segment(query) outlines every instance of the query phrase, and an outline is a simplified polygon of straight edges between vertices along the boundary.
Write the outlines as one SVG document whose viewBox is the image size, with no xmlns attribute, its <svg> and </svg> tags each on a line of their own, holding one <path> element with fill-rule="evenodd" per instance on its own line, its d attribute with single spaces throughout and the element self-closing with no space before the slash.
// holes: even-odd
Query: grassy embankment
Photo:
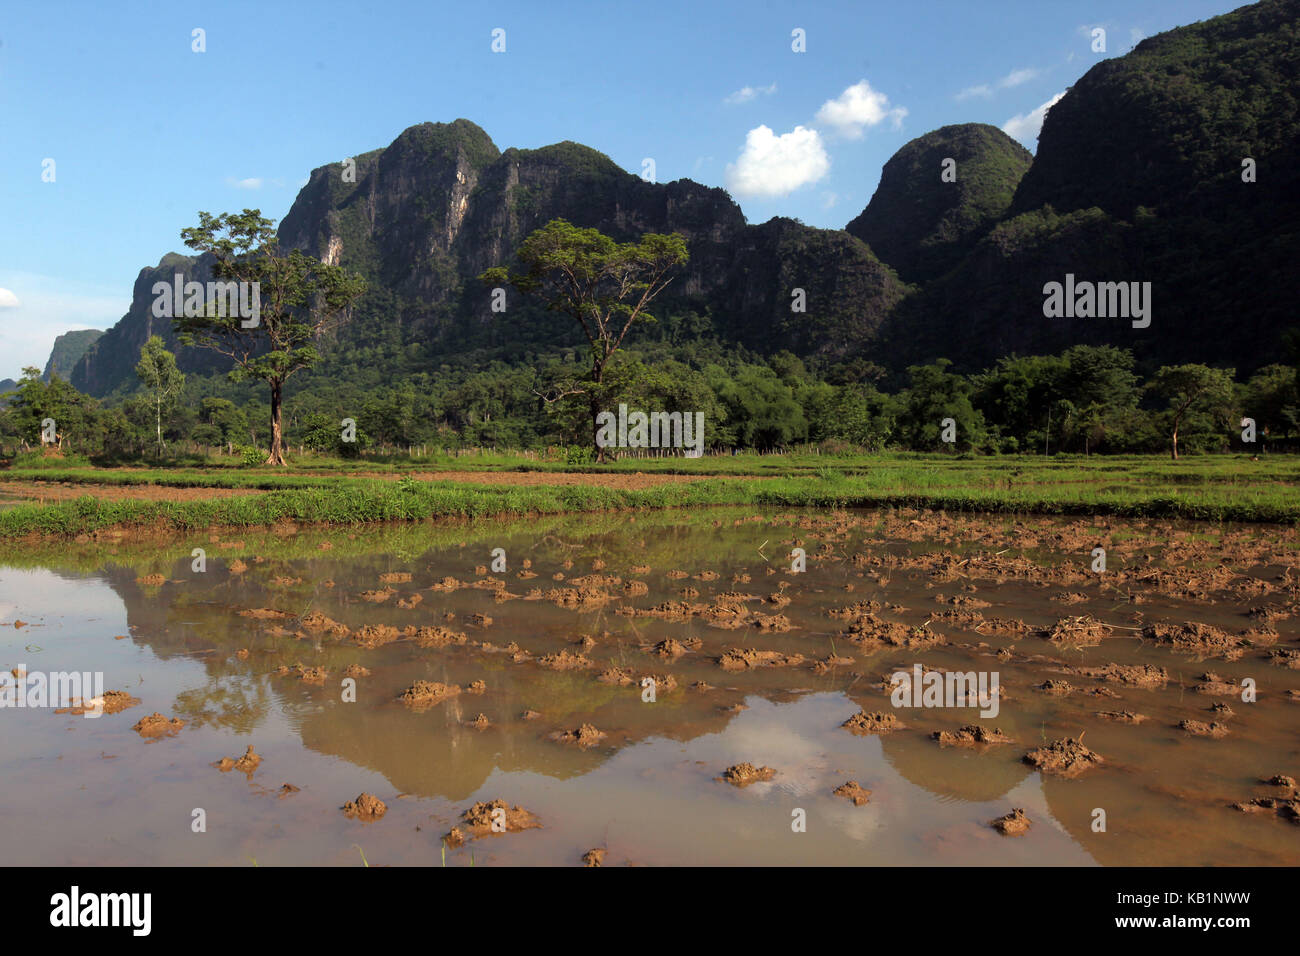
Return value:
<svg viewBox="0 0 1300 956">
<path fill-rule="evenodd" d="M 823 508 L 905 506 L 1000 513 L 1074 514 L 1294 523 L 1300 520 L 1300 458 L 1276 456 L 1257 462 L 1243 456 L 1198 457 L 1175 462 L 1159 457 L 966 458 L 938 455 L 883 455 L 840 458 L 809 456 L 745 456 L 696 459 L 645 459 L 579 468 L 506 457 L 427 460 L 398 465 L 318 461 L 284 471 L 225 468 L 181 469 L 16 469 L 0 473 L 0 480 L 79 484 L 233 488 L 263 491 L 255 495 L 191 501 L 135 501 L 85 497 L 48 505 L 19 504 L 0 511 L 0 537 L 83 534 L 111 527 L 162 527 L 184 532 L 212 526 L 257 527 L 281 522 L 344 524 L 436 518 L 551 514 L 618 509 L 730 505 Z M 636 489 L 610 487 L 483 484 L 403 480 L 403 472 L 432 470 L 646 473 L 683 473 L 714 476 L 707 480 Z M 386 477 L 355 477 L 354 472 L 383 472 Z"/>
</svg>

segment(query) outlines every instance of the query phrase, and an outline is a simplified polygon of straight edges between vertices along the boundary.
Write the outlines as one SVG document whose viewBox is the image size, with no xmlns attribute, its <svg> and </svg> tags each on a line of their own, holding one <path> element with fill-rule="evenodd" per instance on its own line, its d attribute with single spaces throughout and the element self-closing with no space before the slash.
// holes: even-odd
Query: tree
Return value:
<svg viewBox="0 0 1300 956">
<path fill-rule="evenodd" d="M 586 395 L 590 415 L 592 442 L 598 459 L 604 459 L 603 450 L 596 445 L 597 417 L 608 397 L 604 388 L 606 368 L 635 323 L 654 319 L 647 311 L 650 302 L 671 282 L 670 270 L 689 259 L 685 240 L 678 235 L 646 234 L 637 242 L 619 243 L 595 229 L 582 229 L 558 218 L 527 236 L 516 255 L 527 271 L 514 274 L 501 265 L 487 270 L 478 278 L 490 287 L 510 286 L 522 293 L 540 296 L 549 310 L 564 313 L 579 323 L 590 345 L 591 364 L 587 383 L 561 382 L 545 400 L 551 402 L 570 395 Z"/>
<path fill-rule="evenodd" d="M 1178 443 L 1180 426 L 1188 415 L 1200 412 L 1224 418 L 1233 398 L 1232 373 L 1199 364 L 1161 367 L 1146 386 L 1151 392 L 1168 400 L 1171 432 L 1171 451 L 1173 459 L 1178 460 Z"/>
<path fill-rule="evenodd" d="M 164 407 L 171 408 L 185 383 L 185 376 L 177 367 L 174 355 L 165 349 L 163 339 L 155 334 L 149 338 L 141 350 L 141 358 L 136 367 L 136 373 L 147 391 L 154 409 L 157 447 L 160 454 L 163 448 L 161 423 Z"/>
<path fill-rule="evenodd" d="M 284 466 L 282 413 L 284 384 L 296 371 L 313 366 L 321 359 L 314 341 L 350 318 L 351 308 L 365 290 L 365 280 L 336 265 L 327 264 L 296 250 L 281 254 L 272 221 L 261 216 L 259 210 L 245 209 L 242 213 L 213 216 L 200 210 L 198 226 L 182 230 L 182 237 L 189 247 L 214 256 L 213 274 L 220 280 L 247 283 L 257 292 L 258 312 L 254 317 L 238 314 L 236 309 L 223 309 L 219 301 L 209 302 L 201 314 L 172 317 L 182 343 L 210 349 L 234 360 L 231 380 L 258 379 L 270 386 L 271 443 L 266 464 Z"/>
</svg>

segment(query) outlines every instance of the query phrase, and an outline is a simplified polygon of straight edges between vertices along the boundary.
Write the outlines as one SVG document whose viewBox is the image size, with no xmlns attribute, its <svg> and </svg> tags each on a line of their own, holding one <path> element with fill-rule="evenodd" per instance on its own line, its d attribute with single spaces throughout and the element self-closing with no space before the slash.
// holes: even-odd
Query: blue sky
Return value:
<svg viewBox="0 0 1300 956">
<path fill-rule="evenodd" d="M 784 214 L 817 226 L 841 228 L 867 204 L 888 158 L 907 141 L 950 122 L 984 122 L 1003 127 L 1033 149 L 1043 108 L 1101 58 L 1126 53 L 1140 37 L 1229 11 L 1239 2 L 1174 0 L 829 2 L 481 3 L 92 2 L 64 3 L 10 3 L 0 24 L 0 377 L 15 376 L 24 364 L 44 365 L 55 335 L 72 328 L 108 328 L 126 311 L 136 273 L 169 251 L 187 252 L 178 236 L 200 209 L 215 212 L 253 207 L 281 219 L 312 168 L 388 144 L 410 124 L 466 117 L 483 127 L 502 150 L 575 139 L 639 175 L 650 157 L 660 183 L 683 177 L 730 189 L 751 223 Z M 1106 29 L 1106 53 L 1093 52 L 1091 29 Z M 491 50 L 496 28 L 505 30 L 505 52 Z M 804 30 L 805 52 L 792 51 L 794 29 Z M 204 30 L 205 52 L 193 52 L 195 28 Z M 41 180 L 52 158 L 54 182 Z"/>
</svg>

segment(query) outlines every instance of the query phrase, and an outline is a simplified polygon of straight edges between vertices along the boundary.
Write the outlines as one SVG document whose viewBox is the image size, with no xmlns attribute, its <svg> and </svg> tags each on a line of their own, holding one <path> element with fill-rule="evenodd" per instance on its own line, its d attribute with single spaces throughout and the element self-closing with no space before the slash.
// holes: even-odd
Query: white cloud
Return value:
<svg viewBox="0 0 1300 956">
<path fill-rule="evenodd" d="M 227 184 L 237 189 L 254 190 L 260 189 L 263 184 L 263 179 L 255 177 L 236 180 L 232 176 L 226 179 Z"/>
<path fill-rule="evenodd" d="M 840 197 L 836 192 L 831 191 L 827 191 L 822 194 L 822 208 L 829 209 L 835 206 L 838 202 Z"/>
<path fill-rule="evenodd" d="M 0 288 L 0 308 L 17 308 L 21 306 L 21 302 L 13 292 L 5 288 Z"/>
<path fill-rule="evenodd" d="M 866 127 L 877 125 L 887 119 L 892 119 L 895 128 L 899 127 L 908 110 L 901 107 L 890 108 L 887 95 L 873 89 L 865 79 L 843 90 L 839 97 L 826 101 L 818 111 L 815 118 L 818 123 L 830 126 L 847 138 L 856 139 L 861 137 Z"/>
<path fill-rule="evenodd" d="M 726 167 L 726 178 L 729 189 L 737 196 L 764 197 L 783 196 L 800 187 L 821 180 L 829 170 L 830 162 L 818 130 L 797 126 L 791 132 L 777 136 L 767 125 L 760 125 L 747 133 L 745 144 L 736 162 Z"/>
<path fill-rule="evenodd" d="M 766 87 L 758 87 L 746 86 L 728 95 L 723 101 L 725 105 L 735 105 L 751 101 L 760 95 L 770 95 L 775 93 L 778 87 L 775 82 Z"/>
<path fill-rule="evenodd" d="M 974 97 L 991 98 L 996 90 L 1013 88 L 1031 80 L 1038 76 L 1040 71 L 1033 68 L 1023 68 L 1011 72 L 992 84 L 982 84 L 966 88 L 959 92 L 955 98 L 960 101 Z"/>
<path fill-rule="evenodd" d="M 966 88 L 956 94 L 955 98 L 959 101 L 965 100 L 973 97 L 990 98 L 993 94 L 993 90 L 991 86 L 987 84 L 983 84 Z"/>
<path fill-rule="evenodd" d="M 1028 113 L 1016 115 L 1003 124 L 1002 130 L 1013 138 L 1020 141 L 1028 146 L 1032 146 L 1037 139 L 1047 112 L 1066 95 L 1064 90 Z"/>
</svg>

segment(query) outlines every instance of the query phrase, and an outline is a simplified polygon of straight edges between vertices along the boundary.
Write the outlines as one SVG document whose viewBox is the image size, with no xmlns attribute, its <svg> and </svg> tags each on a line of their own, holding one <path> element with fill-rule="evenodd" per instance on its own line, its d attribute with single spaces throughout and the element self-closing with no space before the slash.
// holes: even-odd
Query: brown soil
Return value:
<svg viewBox="0 0 1300 956">
<path fill-rule="evenodd" d="M 1145 715 L 1126 710 L 1122 711 L 1101 711 L 1097 712 L 1097 716 L 1103 719 L 1124 723 L 1135 724 L 1139 724 L 1148 719 Z"/>
<path fill-rule="evenodd" d="M 102 699 L 102 714 L 115 714 L 130 707 L 138 705 L 140 700 L 123 691 L 108 690 L 104 693 Z M 70 707 L 56 709 L 55 714 L 69 714 L 78 716 L 94 711 L 94 705 L 89 701 L 83 700 Z"/>
<path fill-rule="evenodd" d="M 384 625 L 365 625 L 351 635 L 352 640 L 361 647 L 371 649 L 396 641 L 403 634 L 395 627 Z"/>
<path fill-rule="evenodd" d="M 511 808 L 504 800 L 496 799 L 489 802 L 477 802 L 462 814 L 462 826 L 466 829 L 454 826 L 444 839 L 449 845 L 458 846 L 468 838 L 475 838 L 542 827 L 536 815 L 517 805 Z M 493 829 L 494 817 L 498 822 L 498 829 Z"/>
<path fill-rule="evenodd" d="M 1014 739 L 1004 734 L 1000 728 L 996 728 L 991 731 L 982 725 L 969 725 L 959 728 L 956 732 L 938 731 L 932 733 L 931 737 L 944 746 L 974 746 L 1013 743 Z"/>
<path fill-rule="evenodd" d="M 1201 657 L 1217 657 L 1227 660 L 1236 660 L 1244 654 L 1241 638 L 1230 634 L 1214 626 L 1198 622 L 1185 622 L 1176 624 L 1156 623 L 1144 628 L 1142 636 L 1159 644 L 1170 646 L 1177 651 L 1196 654 Z"/>
<path fill-rule="evenodd" d="M 1013 808 L 1012 812 L 990 822 L 990 826 L 996 829 L 1005 836 L 1020 836 L 1027 832 L 1032 823 L 1021 808 Z"/>
<path fill-rule="evenodd" d="M 849 800 L 856 806 L 861 806 L 868 803 L 872 791 L 862 788 L 857 781 L 849 781 L 834 789 L 833 794 Z"/>
<path fill-rule="evenodd" d="M 841 726 L 856 735 L 883 734 L 907 727 L 893 714 L 876 712 L 868 713 L 864 710 L 849 718 Z"/>
<path fill-rule="evenodd" d="M 601 867 L 607 852 L 606 848 L 593 848 L 584 853 L 581 858 L 585 867 Z"/>
<path fill-rule="evenodd" d="M 593 662 L 582 654 L 574 654 L 563 650 L 557 653 L 546 655 L 538 659 L 537 663 L 544 668 L 559 671 L 585 669 L 593 666 Z"/>
<path fill-rule="evenodd" d="M 460 685 L 418 680 L 403 692 L 400 697 L 401 702 L 415 710 L 422 710 L 436 705 L 461 693 Z"/>
<path fill-rule="evenodd" d="M 346 816 L 366 822 L 377 820 L 385 814 L 387 809 L 386 804 L 373 795 L 363 792 L 354 800 L 347 801 L 341 809 Z"/>
<path fill-rule="evenodd" d="M 608 735 L 589 723 L 583 723 L 578 729 L 555 734 L 555 739 L 568 743 L 574 743 L 584 749 L 596 745 Z"/>
<path fill-rule="evenodd" d="M 60 483 L 41 481 L 0 481 L 0 495 L 25 499 L 34 503 L 50 503 L 73 500 L 87 495 L 102 500 L 171 501 L 202 500 L 264 494 L 259 489 L 184 488 L 150 485 L 116 485 Z"/>
<path fill-rule="evenodd" d="M 249 745 L 244 755 L 237 759 L 223 757 L 214 764 L 221 772 L 228 772 L 232 770 L 238 770 L 251 777 L 262 761 L 262 757 L 255 753 L 253 746 Z"/>
<path fill-rule="evenodd" d="M 1184 719 L 1179 721 L 1177 727 L 1190 735 L 1217 738 L 1225 737 L 1229 732 L 1228 726 L 1220 722 L 1208 723 L 1196 720 Z"/>
<path fill-rule="evenodd" d="M 169 719 L 160 713 L 156 712 L 142 718 L 131 728 L 143 737 L 148 738 L 156 738 L 175 735 L 186 723 L 178 718 Z"/>
<path fill-rule="evenodd" d="M 1104 762 L 1102 757 L 1081 744 L 1079 740 L 1067 738 L 1053 742 L 1047 747 L 1035 749 L 1026 754 L 1023 760 L 1045 773 L 1052 773 L 1067 777 L 1073 777 L 1100 763 Z"/>
<path fill-rule="evenodd" d="M 774 769 L 766 766 L 758 767 L 747 761 L 727 768 L 717 780 L 742 788 L 754 783 L 770 781 L 777 773 Z"/>
<path fill-rule="evenodd" d="M 717 661 L 724 670 L 739 671 L 764 667 L 775 667 L 796 666 L 804 661 L 803 655 L 788 655 L 774 651 L 763 651 L 752 649 L 732 648 L 724 653 Z"/>
<path fill-rule="evenodd" d="M 1071 672 L 1109 682 L 1141 688 L 1150 688 L 1164 685 L 1169 679 L 1168 672 L 1163 668 L 1148 664 L 1138 665 L 1123 665 L 1112 663 L 1102 667 L 1072 669 Z"/>
</svg>

